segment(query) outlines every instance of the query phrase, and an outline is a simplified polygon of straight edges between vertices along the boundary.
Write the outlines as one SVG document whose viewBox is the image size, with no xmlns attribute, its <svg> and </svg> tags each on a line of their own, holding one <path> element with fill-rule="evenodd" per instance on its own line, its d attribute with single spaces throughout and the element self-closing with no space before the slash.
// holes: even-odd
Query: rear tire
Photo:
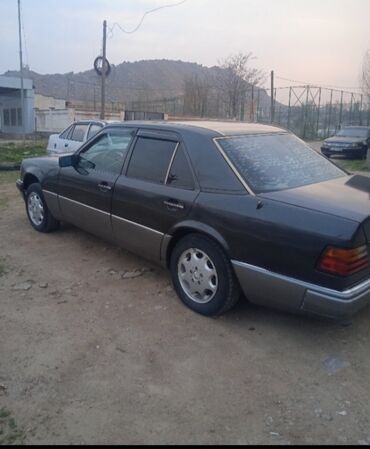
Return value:
<svg viewBox="0 0 370 449">
<path fill-rule="evenodd" d="M 42 192 L 41 185 L 38 183 L 32 183 L 27 189 L 25 195 L 25 202 L 27 215 L 31 225 L 36 231 L 44 233 L 48 233 L 58 229 L 60 224 L 59 221 L 54 218 L 48 208 Z"/>
<path fill-rule="evenodd" d="M 221 246 L 211 239 L 205 236 L 198 234 L 191 234 L 186 236 L 178 242 L 171 254 L 170 267 L 172 281 L 176 292 L 183 303 L 189 308 L 199 314 L 210 317 L 222 315 L 235 306 L 240 297 L 240 288 L 234 273 L 229 259 L 226 255 Z"/>
</svg>

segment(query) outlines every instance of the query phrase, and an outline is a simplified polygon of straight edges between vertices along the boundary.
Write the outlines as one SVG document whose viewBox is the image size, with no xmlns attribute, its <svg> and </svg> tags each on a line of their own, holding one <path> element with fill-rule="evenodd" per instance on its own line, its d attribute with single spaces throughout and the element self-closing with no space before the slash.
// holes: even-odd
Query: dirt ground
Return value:
<svg viewBox="0 0 370 449">
<path fill-rule="evenodd" d="M 305 317 L 299 317 L 252 306 L 243 300 L 234 311 L 219 319 L 209 319 L 196 315 L 181 304 L 170 286 L 168 273 L 139 258 L 69 226 L 49 235 L 38 234 L 28 225 L 23 203 L 14 185 L 15 176 L 7 174 L 7 180 L 0 181 L 0 442 L 35 444 L 135 444 L 202 443 L 267 444 L 370 443 L 370 307 L 360 313 L 349 327 Z"/>
</svg>

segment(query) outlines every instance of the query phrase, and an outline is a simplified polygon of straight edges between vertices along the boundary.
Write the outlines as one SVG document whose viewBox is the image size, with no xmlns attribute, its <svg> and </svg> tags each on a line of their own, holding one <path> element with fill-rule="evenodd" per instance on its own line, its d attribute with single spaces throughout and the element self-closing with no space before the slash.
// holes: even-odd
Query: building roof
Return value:
<svg viewBox="0 0 370 449">
<path fill-rule="evenodd" d="M 0 76 L 0 89 L 21 89 L 21 79 L 17 77 Z M 32 90 L 33 88 L 33 83 L 32 79 L 24 78 L 23 82 L 24 86 L 24 89 Z"/>
</svg>

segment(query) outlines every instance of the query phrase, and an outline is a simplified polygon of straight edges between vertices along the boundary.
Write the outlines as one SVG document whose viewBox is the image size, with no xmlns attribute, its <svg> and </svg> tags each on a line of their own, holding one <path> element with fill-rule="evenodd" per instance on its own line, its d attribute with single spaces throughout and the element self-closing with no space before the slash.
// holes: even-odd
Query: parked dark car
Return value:
<svg viewBox="0 0 370 449">
<path fill-rule="evenodd" d="M 325 140 L 321 148 L 322 153 L 326 156 L 329 157 L 333 155 L 342 155 L 356 159 L 366 159 L 369 147 L 370 147 L 370 128 L 362 126 L 348 126 L 342 128 L 335 136 Z"/>
<path fill-rule="evenodd" d="M 186 305 L 200 314 L 212 316 L 224 313 L 236 303 L 242 290 L 250 301 L 257 304 L 345 319 L 370 302 L 370 267 L 369 263 L 370 233 L 370 179 L 362 176 L 350 176 L 290 133 L 274 127 L 230 122 L 195 122 L 189 123 L 149 122 L 131 122 L 127 124 L 109 125 L 72 155 L 29 159 L 23 161 L 17 185 L 25 200 L 27 214 L 31 224 L 39 232 L 55 231 L 61 221 L 68 222 L 122 246 L 129 250 L 169 268 L 177 294 Z"/>
</svg>

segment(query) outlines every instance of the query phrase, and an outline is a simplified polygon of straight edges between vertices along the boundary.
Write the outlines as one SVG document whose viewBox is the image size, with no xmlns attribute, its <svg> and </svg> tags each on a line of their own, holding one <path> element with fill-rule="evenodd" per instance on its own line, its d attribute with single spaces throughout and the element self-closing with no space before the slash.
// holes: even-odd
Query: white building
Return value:
<svg viewBox="0 0 370 449">
<path fill-rule="evenodd" d="M 0 132 L 8 134 L 20 134 L 24 132 L 27 134 L 33 133 L 35 130 L 34 95 L 33 83 L 31 79 L 24 79 L 24 101 L 23 116 L 22 116 L 21 93 L 21 78 L 0 76 Z"/>
</svg>

